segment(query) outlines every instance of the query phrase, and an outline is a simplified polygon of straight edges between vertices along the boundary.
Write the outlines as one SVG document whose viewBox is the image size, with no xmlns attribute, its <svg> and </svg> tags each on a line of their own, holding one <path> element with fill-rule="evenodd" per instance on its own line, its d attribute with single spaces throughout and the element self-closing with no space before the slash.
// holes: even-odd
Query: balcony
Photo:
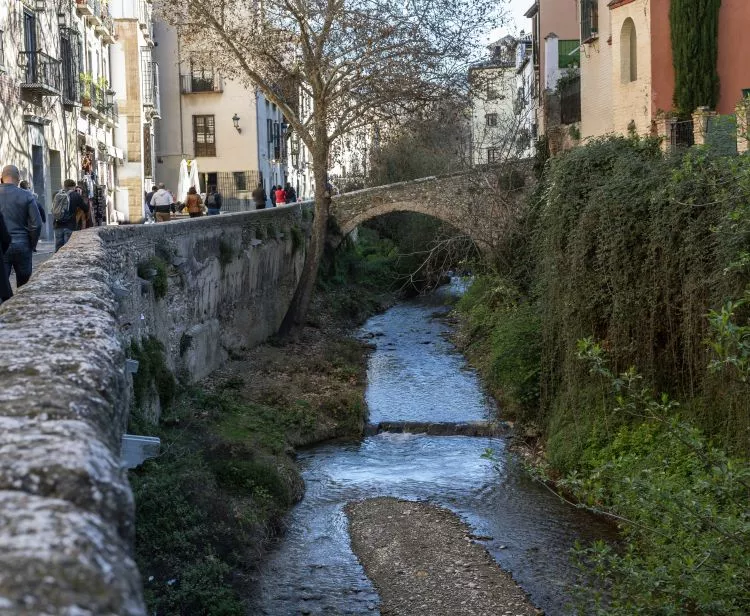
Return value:
<svg viewBox="0 0 750 616">
<path fill-rule="evenodd" d="M 76 0 L 76 10 L 79 16 L 83 16 L 84 17 L 89 16 L 93 14 L 93 8 L 90 3 L 90 0 Z"/>
<path fill-rule="evenodd" d="M 207 93 L 219 93 L 223 92 L 223 85 L 222 81 L 218 75 L 211 73 L 200 73 L 196 74 L 186 74 L 181 75 L 181 94 Z"/>
<path fill-rule="evenodd" d="M 104 10 L 101 19 L 101 24 L 96 26 L 95 30 L 102 38 L 103 42 L 111 44 L 115 42 L 115 34 L 113 18 Z"/>
<path fill-rule="evenodd" d="M 40 51 L 24 52 L 19 52 L 18 62 L 20 67 L 24 69 L 24 77 L 21 86 L 22 91 L 45 95 L 60 95 L 62 91 L 62 82 L 60 61 Z"/>
</svg>

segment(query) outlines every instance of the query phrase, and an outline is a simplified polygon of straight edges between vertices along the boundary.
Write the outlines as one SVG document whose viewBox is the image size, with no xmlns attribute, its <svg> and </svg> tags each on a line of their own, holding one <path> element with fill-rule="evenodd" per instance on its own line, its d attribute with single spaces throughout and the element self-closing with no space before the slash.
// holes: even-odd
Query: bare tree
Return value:
<svg viewBox="0 0 750 616">
<path fill-rule="evenodd" d="M 327 172 L 332 144 L 358 128 L 383 121 L 441 98 L 465 78 L 467 65 L 481 46 L 477 40 L 497 23 L 498 0 L 163 0 L 162 12 L 166 20 L 180 27 L 192 57 L 212 63 L 227 75 L 255 86 L 282 110 L 290 127 L 310 151 L 315 182 L 315 213 L 312 236 L 299 285 L 281 330 L 285 333 L 305 319 L 323 250 L 328 222 Z M 309 112 L 302 113 L 299 104 L 300 94 L 312 104 Z"/>
</svg>

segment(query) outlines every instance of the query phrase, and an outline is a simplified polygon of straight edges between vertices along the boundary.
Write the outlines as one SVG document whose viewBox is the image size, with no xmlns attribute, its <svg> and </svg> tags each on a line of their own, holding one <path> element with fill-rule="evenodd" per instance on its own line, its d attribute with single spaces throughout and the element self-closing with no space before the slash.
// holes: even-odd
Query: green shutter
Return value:
<svg viewBox="0 0 750 616">
<path fill-rule="evenodd" d="M 580 65 L 580 40 L 558 40 L 558 47 L 559 60 L 558 64 L 559 68 L 568 68 Z"/>
</svg>

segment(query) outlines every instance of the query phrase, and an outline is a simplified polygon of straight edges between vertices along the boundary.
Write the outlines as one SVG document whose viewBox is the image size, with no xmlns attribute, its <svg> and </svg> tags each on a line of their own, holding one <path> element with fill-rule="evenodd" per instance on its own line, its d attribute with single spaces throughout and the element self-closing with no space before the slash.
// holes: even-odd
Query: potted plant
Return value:
<svg viewBox="0 0 750 616">
<path fill-rule="evenodd" d="M 101 75 L 97 80 L 96 98 L 97 98 L 96 102 L 97 106 L 103 106 L 105 103 L 105 92 L 108 90 L 109 84 L 108 80 Z"/>
<path fill-rule="evenodd" d="M 87 107 L 91 106 L 91 87 L 93 80 L 91 73 L 83 72 L 79 74 L 81 93 L 81 101 L 82 105 Z"/>
</svg>

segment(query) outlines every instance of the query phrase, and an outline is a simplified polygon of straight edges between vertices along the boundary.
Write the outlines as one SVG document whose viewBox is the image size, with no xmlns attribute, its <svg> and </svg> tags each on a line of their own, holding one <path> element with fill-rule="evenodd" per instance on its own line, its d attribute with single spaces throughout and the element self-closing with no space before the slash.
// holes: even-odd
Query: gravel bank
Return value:
<svg viewBox="0 0 750 616">
<path fill-rule="evenodd" d="M 526 595 L 506 572 L 502 571 L 482 546 L 472 541 L 469 528 L 450 511 L 427 504 L 390 498 L 377 498 L 349 504 L 345 509 L 349 519 L 353 549 L 379 592 L 382 601 L 381 612 L 383 616 L 537 616 L 542 613 L 531 604 Z"/>
</svg>

